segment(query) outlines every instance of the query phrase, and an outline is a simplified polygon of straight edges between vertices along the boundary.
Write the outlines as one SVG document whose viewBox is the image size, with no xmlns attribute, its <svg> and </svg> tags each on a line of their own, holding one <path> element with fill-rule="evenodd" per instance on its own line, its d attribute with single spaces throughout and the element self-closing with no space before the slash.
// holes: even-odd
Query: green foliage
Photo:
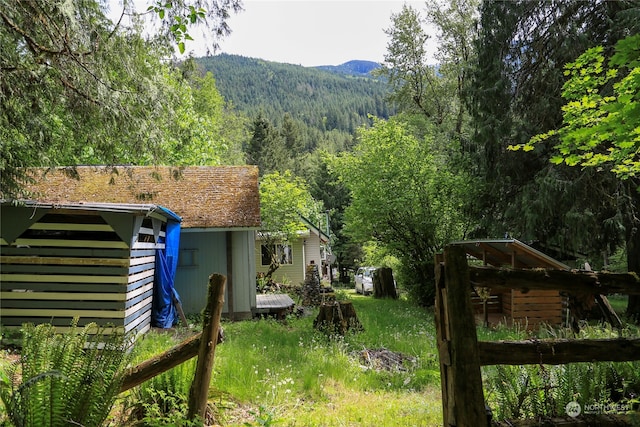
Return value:
<svg viewBox="0 0 640 427">
<path fill-rule="evenodd" d="M 0 394 L 9 418 L 16 427 L 29 426 L 55 426 L 72 424 L 88 426 L 100 426 L 105 421 L 118 395 L 121 382 L 121 375 L 129 360 L 130 336 L 113 327 L 111 334 L 105 334 L 105 329 L 92 324 L 80 329 L 74 323 L 67 333 L 58 333 L 53 326 L 46 324 L 36 326 L 25 325 L 20 363 L 9 369 L 8 375 L 4 377 Z"/>
<path fill-rule="evenodd" d="M 198 423 L 187 420 L 189 390 L 194 377 L 196 365 L 196 359 L 191 359 L 161 374 L 156 376 L 134 388 L 126 398 L 125 406 L 132 408 L 132 413 L 134 418 L 142 420 L 145 426 L 152 426 L 173 425 L 186 427 L 198 425 Z M 148 333 L 137 341 L 134 349 L 132 362 L 137 364 L 161 353 L 174 345 L 180 339 L 179 335 L 175 337 L 165 333 Z"/>
<path fill-rule="evenodd" d="M 255 118 L 261 113 L 272 123 L 278 126 L 283 122 L 286 112 L 300 126 L 303 137 L 304 145 L 308 151 L 312 151 L 317 147 L 321 140 L 326 139 L 331 131 L 339 131 L 343 138 L 347 138 L 361 125 L 368 122 L 368 115 L 387 118 L 393 111 L 385 102 L 387 88 L 384 82 L 378 79 L 342 75 L 296 65 L 277 63 L 233 55 L 222 54 L 196 59 L 207 71 L 211 71 L 217 79 L 218 87 L 222 95 L 250 117 Z"/>
<path fill-rule="evenodd" d="M 439 377 L 435 346 L 435 331 L 431 314 L 405 300 L 378 300 L 356 296 L 351 291 L 343 295 L 351 300 L 365 330 L 357 334 L 348 334 L 344 339 L 332 340 L 312 328 L 313 320 L 317 310 L 310 316 L 287 319 L 286 323 L 269 320 L 230 323 L 225 325 L 226 341 L 216 349 L 216 377 L 212 385 L 219 393 L 228 393 L 240 401 L 264 408 L 263 416 L 273 415 L 273 419 L 284 425 L 304 417 L 305 421 L 296 421 L 306 425 L 323 425 L 319 417 L 326 416 L 327 405 L 334 406 L 332 423 L 351 418 L 354 410 L 364 417 L 360 424 L 377 424 L 385 411 L 392 411 L 399 419 L 392 421 L 393 415 L 385 422 L 379 421 L 382 425 L 420 424 L 418 414 L 407 415 L 405 411 L 415 406 L 407 404 L 407 394 L 413 392 L 424 393 L 439 386 Z M 406 364 L 405 370 L 393 370 L 387 372 L 366 367 L 359 354 L 364 348 L 375 349 L 382 347 L 415 358 L 415 363 Z M 337 402 L 336 389 L 345 391 L 344 404 Z M 359 408 L 349 408 L 354 399 L 360 402 Z M 386 399 L 369 399 L 383 393 Z M 424 406 L 424 401 L 420 402 L 415 405 Z"/>
<path fill-rule="evenodd" d="M 535 144 L 557 136 L 561 142 L 554 147 L 559 153 L 550 158 L 552 163 L 559 164 L 564 163 L 570 166 L 596 167 L 607 166 L 619 177 L 623 179 L 640 174 L 640 159 L 637 154 L 640 147 L 640 132 L 637 127 L 640 115 L 640 34 L 617 41 L 614 53 L 606 66 L 603 46 L 599 46 L 589 49 L 574 61 L 566 65 L 564 74 L 570 77 L 563 87 L 563 97 L 567 102 L 562 108 L 564 120 L 563 127 L 533 137 L 528 143 L 511 146 L 514 150 L 521 149 L 528 151 L 532 150 Z"/>
<path fill-rule="evenodd" d="M 499 237 L 508 232 L 519 239 L 543 242 L 547 245 L 588 254 L 590 261 L 604 253 L 612 253 L 632 236 L 624 236 L 624 231 L 638 228 L 631 219 L 637 203 L 628 190 L 635 191 L 633 183 L 621 184 L 612 174 L 600 172 L 600 168 L 585 169 L 550 163 L 549 159 L 557 154 L 552 144 L 540 143 L 534 152 L 510 151 L 506 147 L 527 143 L 535 135 L 561 127 L 563 118 L 564 65 L 575 61 L 577 54 L 600 44 L 608 52 L 619 39 L 638 32 L 638 10 L 632 3 L 599 1 L 587 2 L 562 1 L 558 2 L 488 1 L 482 3 L 478 36 L 476 42 L 477 59 L 473 68 L 473 82 L 466 89 L 466 99 L 473 117 L 475 134 L 468 148 L 474 159 L 470 164 L 480 183 L 474 207 L 481 226 L 470 234 L 474 237 Z"/>
<path fill-rule="evenodd" d="M 487 400 L 497 420 L 562 416 L 566 415 L 566 405 L 570 402 L 578 402 L 583 408 L 587 405 L 600 405 L 604 407 L 609 404 L 615 404 L 619 407 L 631 409 L 640 390 L 640 362 L 599 362 L 597 363 L 580 363 L 561 365 L 488 366 L 483 368 L 484 383 Z M 609 328 L 584 327 L 577 338 L 613 338 L 619 334 Z M 564 338 L 565 332 L 548 329 L 541 332 L 540 337 Z M 624 335 L 637 334 L 637 328 L 625 329 Z"/>
<path fill-rule="evenodd" d="M 215 38 L 205 38 L 209 43 L 210 49 L 214 50 L 219 47 L 219 39 L 231 33 L 227 20 L 230 16 L 230 12 L 238 12 L 242 10 L 242 2 L 238 0 L 155 0 L 145 11 L 155 13 L 156 30 L 161 36 L 171 38 L 182 55 L 185 51 L 187 42 L 192 41 L 191 30 L 200 26 L 205 28 L 205 33 Z M 123 11 L 139 19 L 146 13 L 135 11 L 135 4 L 131 4 L 125 1 Z"/>
<path fill-rule="evenodd" d="M 261 243 L 267 248 L 274 248 L 278 244 L 285 244 L 295 241 L 298 236 L 298 232 L 304 230 L 306 226 L 302 221 L 301 216 L 317 224 L 318 216 L 322 210 L 321 204 L 313 199 L 310 194 L 306 183 L 302 178 L 296 177 L 289 171 L 285 171 L 282 175 L 277 171 L 263 176 L 260 181 L 261 228 L 260 233 Z M 276 254 L 272 252 L 270 268 L 266 275 L 267 279 L 280 266 Z"/>
<path fill-rule="evenodd" d="M 96 0 L 68 0 L 6 1 L 0 13 L 0 56 L 2 60 L 0 90 L 0 192 L 4 198 L 21 196 L 20 190 L 26 179 L 23 168 L 33 166 L 64 166 L 80 164 L 148 164 L 152 163 L 217 164 L 224 160 L 238 163 L 242 124 L 234 116 L 230 108 L 221 108 L 212 78 L 195 81 L 193 90 L 166 60 L 172 52 L 165 39 L 143 36 L 137 20 L 128 28 L 122 20 L 114 24 L 105 14 L 106 5 Z M 199 11 L 190 0 L 157 3 L 167 11 L 165 20 Z M 215 9 L 205 12 L 209 18 L 237 6 L 236 0 L 208 0 L 202 3 Z M 133 2 L 124 1 L 122 14 L 135 15 Z M 218 20 L 211 20 L 210 25 L 223 24 Z M 203 106 L 203 100 L 216 103 Z"/>
<path fill-rule="evenodd" d="M 318 204 L 311 196 L 303 179 L 296 177 L 288 170 L 282 174 L 276 172 L 263 176 L 260 182 L 261 214 L 262 229 L 263 233 L 279 233 L 282 240 L 290 241 L 297 237 L 297 232 L 306 228 L 300 216 L 311 219 L 315 217 L 321 210 Z"/>
<path fill-rule="evenodd" d="M 258 426 L 269 427 L 273 425 L 275 421 L 272 413 L 262 406 L 261 405 L 258 411 L 259 412 L 250 411 L 250 415 L 254 416 L 254 423 L 245 422 L 244 425 L 248 427 L 254 426 Z"/>
<path fill-rule="evenodd" d="M 352 153 L 344 153 L 336 158 L 333 168 L 343 184 L 351 191 L 352 202 L 345 213 L 348 232 L 361 241 L 375 240 L 402 261 L 405 281 L 400 281 L 408 289 L 416 291 L 416 296 L 421 303 L 430 304 L 433 298 L 433 255 L 449 241 L 462 238 L 466 224 L 463 214 L 465 197 L 470 193 L 470 182 L 465 175 L 451 170 L 444 155 L 438 151 L 429 137 L 422 142 L 412 135 L 408 126 L 397 120 L 375 120 L 372 128 L 361 128 L 358 141 Z"/>
</svg>

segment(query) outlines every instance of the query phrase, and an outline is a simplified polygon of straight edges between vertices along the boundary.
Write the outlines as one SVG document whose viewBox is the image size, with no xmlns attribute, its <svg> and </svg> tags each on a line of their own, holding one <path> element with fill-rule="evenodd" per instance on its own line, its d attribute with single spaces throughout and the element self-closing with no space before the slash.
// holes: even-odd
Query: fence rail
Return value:
<svg viewBox="0 0 640 427">
<path fill-rule="evenodd" d="M 513 270 L 468 266 L 464 247 L 452 245 L 446 247 L 443 254 L 436 256 L 436 326 L 440 363 L 444 426 L 464 426 L 484 427 L 489 426 L 491 421 L 486 411 L 482 385 L 481 366 L 501 364 L 513 365 L 530 364 L 561 364 L 579 362 L 612 361 L 629 361 L 640 360 L 640 339 L 541 340 L 486 342 L 478 342 L 475 319 L 470 293 L 473 286 L 486 287 L 493 289 L 518 289 L 524 292 L 536 289 L 557 290 L 569 293 L 601 295 L 615 293 L 640 294 L 640 279 L 634 273 L 622 274 L 553 270 Z M 584 425 L 585 420 L 580 417 L 573 419 L 563 419 L 549 425 Z M 603 419 L 594 421 L 590 419 L 591 425 L 610 425 L 603 414 Z M 622 416 L 616 418 L 617 425 L 632 425 Z M 518 425 L 528 425 L 525 419 Z"/>
</svg>

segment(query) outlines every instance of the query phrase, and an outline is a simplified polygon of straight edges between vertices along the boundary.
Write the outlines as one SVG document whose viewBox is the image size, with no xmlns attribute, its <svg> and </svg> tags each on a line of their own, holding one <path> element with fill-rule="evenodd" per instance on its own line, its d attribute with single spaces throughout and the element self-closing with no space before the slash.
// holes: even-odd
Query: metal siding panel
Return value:
<svg viewBox="0 0 640 427">
<path fill-rule="evenodd" d="M 255 253 L 254 249 L 255 241 L 253 232 L 247 231 L 234 231 L 232 235 L 233 258 L 234 292 L 235 312 L 250 312 L 256 307 L 255 296 Z"/>
<path fill-rule="evenodd" d="M 226 275 L 226 243 L 225 232 L 209 231 L 205 232 L 196 232 L 180 233 L 180 251 L 187 249 L 197 249 L 196 266 L 179 266 L 177 270 L 175 286 L 182 302 L 184 313 L 200 313 L 206 305 L 208 280 L 210 274 L 215 273 Z M 225 312 L 226 310 L 226 296 L 225 298 Z"/>
</svg>

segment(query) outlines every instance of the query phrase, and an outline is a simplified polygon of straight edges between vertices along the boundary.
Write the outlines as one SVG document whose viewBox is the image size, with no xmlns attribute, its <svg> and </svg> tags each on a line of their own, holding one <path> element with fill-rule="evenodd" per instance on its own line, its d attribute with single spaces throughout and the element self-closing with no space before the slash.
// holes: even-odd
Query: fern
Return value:
<svg viewBox="0 0 640 427">
<path fill-rule="evenodd" d="M 11 421 L 16 427 L 31 426 L 54 426 L 74 424 L 88 426 L 100 426 L 108 415 L 118 393 L 121 382 L 121 374 L 129 361 L 130 336 L 117 329 L 111 334 L 106 334 L 104 328 L 99 328 L 94 324 L 79 329 L 75 320 L 68 333 L 58 334 L 53 326 L 46 324 L 36 326 L 28 325 L 24 327 L 22 351 L 19 368 L 3 378 L 9 387 L 3 387 L 2 398 Z"/>
</svg>

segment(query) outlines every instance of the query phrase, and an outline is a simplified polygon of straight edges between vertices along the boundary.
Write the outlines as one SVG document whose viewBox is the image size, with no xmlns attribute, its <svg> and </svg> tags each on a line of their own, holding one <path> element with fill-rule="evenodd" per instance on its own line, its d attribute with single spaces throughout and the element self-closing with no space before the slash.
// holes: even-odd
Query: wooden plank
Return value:
<svg viewBox="0 0 640 427">
<path fill-rule="evenodd" d="M 44 309 L 26 309 L 13 308 L 9 309 L 2 309 L 2 315 L 3 319 L 10 316 L 29 317 L 38 317 L 48 319 L 52 317 L 66 317 L 70 318 L 79 317 L 89 317 L 107 319 L 121 319 L 125 317 L 125 313 L 120 310 L 109 311 L 105 310 L 60 309 L 42 310 Z"/>
<path fill-rule="evenodd" d="M 130 257 L 133 258 L 144 257 L 149 256 L 153 256 L 155 257 L 157 251 L 153 248 L 151 249 L 132 249 L 130 252 Z"/>
<path fill-rule="evenodd" d="M 2 281 L 2 290 L 7 292 L 11 291 L 26 292 L 24 291 L 39 292 L 52 292 L 52 291 L 64 293 L 65 292 L 110 293 L 125 293 L 130 290 L 136 289 L 140 284 L 130 287 L 123 284 L 103 283 L 70 283 L 48 282 L 39 283 L 29 282 L 10 282 Z"/>
<path fill-rule="evenodd" d="M 126 370 L 123 376 L 123 382 L 119 392 L 126 391 L 172 368 L 181 364 L 197 355 L 200 345 L 200 341 L 202 333 L 198 334 L 188 338 L 182 342 L 166 351 L 133 367 Z"/>
<path fill-rule="evenodd" d="M 144 242 L 139 242 L 137 241 L 133 243 L 132 248 L 135 249 L 151 249 L 149 248 L 158 249 L 164 249 L 166 244 L 162 243 Z"/>
<path fill-rule="evenodd" d="M 53 239 L 18 238 L 14 243 L 14 245 L 19 246 L 53 247 L 63 247 L 86 248 L 119 248 L 123 249 L 129 247 L 126 242 L 118 241 L 106 241 L 84 240 Z"/>
<path fill-rule="evenodd" d="M 125 331 L 128 332 L 132 330 L 146 325 L 150 325 L 151 321 L 151 310 L 148 310 L 129 322 L 125 322 Z"/>
<path fill-rule="evenodd" d="M 113 327 L 104 327 L 100 329 L 104 334 L 109 335 L 115 332 L 122 332 L 124 329 L 126 333 L 127 331 L 121 326 L 117 326 Z M 67 326 L 56 326 L 55 328 L 57 333 L 67 333 L 71 331 L 73 327 Z M 3 328 L 14 330 L 20 330 L 23 326 L 8 326 L 3 324 Z M 95 333 L 89 332 L 89 335 L 95 335 Z M 50 323 L 49 321 L 45 323 Z M 36 324 L 33 321 L 32 323 Z"/>
<path fill-rule="evenodd" d="M 449 340 L 448 331 L 448 324 L 446 318 L 446 299 L 445 292 L 443 254 L 436 254 L 434 261 L 435 291 L 436 289 L 435 302 L 435 315 L 437 346 L 439 355 L 441 383 L 441 390 L 443 413 L 443 426 L 449 426 L 449 414 L 453 412 L 453 407 L 448 398 L 448 392 L 451 380 L 450 375 L 451 369 L 450 352 L 448 344 Z"/>
<path fill-rule="evenodd" d="M 153 283 L 154 279 L 153 275 L 146 277 L 134 282 L 132 282 L 126 286 L 126 292 L 132 292 L 142 286 L 144 286 L 150 283 Z"/>
<path fill-rule="evenodd" d="M 56 275 L 50 275 L 44 274 L 40 275 L 36 274 L 4 274 L 0 274 L 0 282 L 10 281 L 15 282 L 35 282 L 48 283 L 52 282 L 87 283 L 114 283 L 125 284 L 129 281 L 127 276 L 90 276 Z"/>
<path fill-rule="evenodd" d="M 571 340 L 552 340 L 502 341 L 490 342 L 486 341 L 478 342 L 478 353 L 481 365 L 512 365 L 535 364 L 549 364 L 553 365 L 571 363 L 602 361 L 621 362 L 637 360 L 640 350 L 640 337 L 630 339 L 593 339 Z"/>
<path fill-rule="evenodd" d="M 91 259 L 94 258 L 112 258 L 129 259 L 130 253 L 129 249 L 107 248 L 103 249 L 99 248 L 72 248 L 24 247 L 20 247 L 10 246 L 8 247 L 2 247 L 0 253 L 3 256 L 11 255 L 18 256 L 43 256 L 66 257 L 74 257 Z M 131 251 L 131 256 L 153 255 L 154 251 L 150 254 L 144 253 L 148 251 Z M 137 255 L 138 252 L 143 253 L 143 255 Z"/>
<path fill-rule="evenodd" d="M 3 265 L 2 269 L 3 273 L 40 274 L 73 275 L 108 276 L 125 276 L 130 274 L 131 267 L 104 266 L 90 265 L 49 265 L 13 264 Z M 133 267 L 139 271 L 140 267 Z"/>
<path fill-rule="evenodd" d="M 146 270 L 142 272 L 128 276 L 128 280 L 126 280 L 126 282 L 131 283 L 150 277 L 154 276 L 155 269 L 150 269 L 150 270 Z"/>
<path fill-rule="evenodd" d="M 99 224 L 77 223 L 45 223 L 39 222 L 31 225 L 28 229 L 37 230 L 45 230 L 68 231 L 79 231 L 102 232 L 114 232 L 114 229 L 110 225 L 106 224 Z"/>
<path fill-rule="evenodd" d="M 152 297 L 153 293 L 152 289 L 147 291 L 141 294 L 132 298 L 127 299 L 125 303 L 124 309 L 127 310 L 127 309 L 136 305 L 142 301 Z"/>
<path fill-rule="evenodd" d="M 34 324 L 47 323 L 59 327 L 68 327 L 75 319 L 71 316 L 48 317 L 44 316 L 39 317 L 35 316 L 6 316 L 3 312 L 2 319 L 2 327 L 9 326 L 20 327 L 25 323 L 30 323 Z M 122 326 L 124 319 L 101 318 L 89 317 L 78 317 L 78 326 L 83 327 L 90 323 L 94 323 L 101 326 L 108 326 L 112 325 L 117 326 Z"/>
<path fill-rule="evenodd" d="M 486 267 L 469 267 L 471 280 L 474 286 L 481 286 L 493 289 L 515 289 L 525 292 L 536 289 L 553 290 L 575 293 L 607 294 L 620 293 L 634 295 L 640 295 L 640 277 L 634 273 L 604 273 L 557 270 L 542 270 L 538 269 L 530 270 L 499 269 Z"/>
<path fill-rule="evenodd" d="M 43 265 L 84 265 L 107 266 L 129 267 L 132 260 L 124 258 L 94 258 L 64 257 L 25 256 L 4 256 L 0 258 L 0 263 L 4 265 L 9 264 L 20 264 Z M 139 258 L 143 260 L 147 258 Z"/>
<path fill-rule="evenodd" d="M 130 292 L 127 292 L 126 297 L 128 298 L 132 298 L 149 291 L 153 290 L 154 283 L 149 283 L 147 285 L 141 286 Z"/>
<path fill-rule="evenodd" d="M 145 257 L 132 258 L 129 260 L 129 265 L 131 266 L 150 263 L 155 263 L 155 256 L 143 256 Z"/>
<path fill-rule="evenodd" d="M 65 310 L 74 310 L 80 308 L 84 310 L 123 310 L 125 307 L 125 301 L 104 301 L 88 300 L 86 301 L 44 300 L 2 299 L 0 303 L 4 316 L 5 309 L 16 309 Z"/>
<path fill-rule="evenodd" d="M 125 301 L 128 295 L 124 293 L 85 293 L 63 292 L 6 292 L 2 291 L 0 294 L 0 300 L 6 299 L 21 300 L 45 300 L 82 301 Z"/>
<path fill-rule="evenodd" d="M 152 297 L 150 295 L 149 297 L 143 300 L 137 304 L 131 307 L 124 311 L 124 316 L 122 317 L 127 317 L 131 315 L 137 311 L 143 308 L 148 305 L 150 305 L 152 301 Z"/>
<path fill-rule="evenodd" d="M 138 273 L 150 270 L 153 270 L 155 267 L 155 262 L 151 262 L 153 263 L 149 263 L 134 265 L 129 267 L 128 272 L 129 275 Z"/>
</svg>

